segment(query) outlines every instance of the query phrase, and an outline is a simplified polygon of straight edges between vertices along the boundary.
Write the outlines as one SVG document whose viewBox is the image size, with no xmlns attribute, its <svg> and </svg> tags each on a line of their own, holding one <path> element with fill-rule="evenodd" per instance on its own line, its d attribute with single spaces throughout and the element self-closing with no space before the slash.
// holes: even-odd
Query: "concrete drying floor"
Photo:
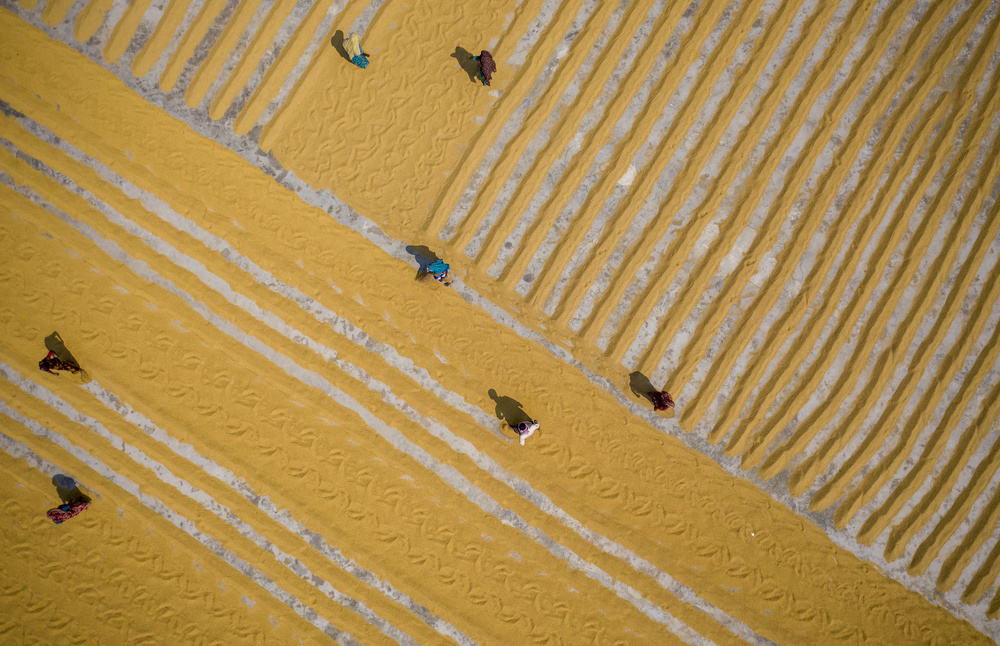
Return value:
<svg viewBox="0 0 1000 646">
<path fill-rule="evenodd" d="M 978 644 L 1000 638 L 1000 438 L 998 170 L 1000 2 L 760 0 L 721 2 L 249 0 L 0 1 L 0 485 L 3 495 L 0 641 L 19 644 L 578 643 L 611 644 Z M 65 495 L 69 477 L 94 501 L 84 515 L 55 526 L 43 514 Z M 37 370 L 55 331 L 90 378 Z M 451 262 L 458 279 L 452 288 L 413 278 L 434 254 Z M 480 85 L 469 57 L 487 47 L 499 63 L 492 87 Z M 344 59 L 341 41 L 358 31 L 372 64 L 363 71 Z M 539 418 L 542 428 L 521 447 L 499 419 Z M 640 396 L 652 384 L 670 390 L 678 408 L 661 416 Z"/>
</svg>

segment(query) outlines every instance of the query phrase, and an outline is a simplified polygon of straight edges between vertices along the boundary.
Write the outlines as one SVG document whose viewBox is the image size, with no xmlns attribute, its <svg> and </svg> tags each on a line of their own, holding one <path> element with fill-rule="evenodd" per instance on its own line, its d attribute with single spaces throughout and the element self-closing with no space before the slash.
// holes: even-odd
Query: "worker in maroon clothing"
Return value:
<svg viewBox="0 0 1000 646">
<path fill-rule="evenodd" d="M 670 394 L 665 391 L 658 391 L 654 390 L 649 393 L 649 397 L 654 407 L 654 410 L 660 411 L 674 408 L 675 404 Z"/>
<path fill-rule="evenodd" d="M 490 86 L 492 75 L 497 69 L 496 64 L 490 52 L 486 50 L 482 50 L 479 56 L 474 57 L 474 60 L 479 63 L 479 75 L 484 85 Z"/>
<path fill-rule="evenodd" d="M 58 374 L 54 371 L 64 370 L 75 374 L 81 372 L 81 368 L 75 364 L 63 360 L 58 357 L 55 352 L 50 351 L 45 358 L 38 362 L 40 370 L 54 374 Z"/>
</svg>

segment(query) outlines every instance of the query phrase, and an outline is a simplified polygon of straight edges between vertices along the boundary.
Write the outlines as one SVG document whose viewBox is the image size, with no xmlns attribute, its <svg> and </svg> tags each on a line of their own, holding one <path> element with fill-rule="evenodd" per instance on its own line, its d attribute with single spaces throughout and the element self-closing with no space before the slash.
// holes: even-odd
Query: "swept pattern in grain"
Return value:
<svg viewBox="0 0 1000 646">
<path fill-rule="evenodd" d="M 115 587 L 189 638 L 188 606 L 203 598 L 231 621 L 240 643 L 261 634 L 260 607 L 277 616 L 274 641 L 362 643 L 627 642 L 712 644 L 825 642 L 837 639 L 974 643 L 1000 637 L 999 339 L 1000 207 L 1000 0 L 693 0 L 498 0 L 413 4 L 398 0 L 1 1 L 0 20 L 18 38 L 0 40 L 0 290 L 0 318 L 10 338 L 0 362 L 0 459 L 37 500 L 51 471 L 74 470 L 100 490 L 99 511 L 74 527 L 110 538 L 101 558 L 123 556 L 161 579 L 149 594 L 120 566 L 106 573 L 90 602 L 102 623 L 42 622 L 54 578 L 28 546 L 39 524 L 6 481 L 7 512 L 25 521 L 9 538 L 40 572 L 25 585 L 4 577 L 0 590 L 24 616 L 25 639 L 116 640 L 128 621 L 106 594 Z M 84 384 L 37 374 L 34 356 L 53 322 L 71 333 L 95 380 Z M 518 399 L 544 426 L 523 450 L 498 423 L 493 391 Z M 411 246 L 445 256 L 460 279 L 452 292 L 413 281 Z M 173 540 L 243 598 L 207 591 L 204 578 L 152 552 Z M 655 416 L 626 376 L 637 372 L 674 393 L 677 415 Z M 359 32 L 372 63 L 364 72 L 344 61 L 337 38 Z M 492 87 L 480 85 L 468 56 L 486 48 L 499 65 Z M 150 517 L 163 537 L 145 539 L 122 519 Z M 157 623 L 144 621 L 126 640 L 143 641 Z M 156 596 L 177 581 L 180 600 Z"/>
</svg>

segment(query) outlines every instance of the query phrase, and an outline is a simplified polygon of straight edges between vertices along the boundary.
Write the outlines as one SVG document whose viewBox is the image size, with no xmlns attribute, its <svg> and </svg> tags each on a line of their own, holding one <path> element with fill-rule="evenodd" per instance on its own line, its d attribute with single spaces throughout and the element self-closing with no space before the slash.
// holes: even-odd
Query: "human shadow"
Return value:
<svg viewBox="0 0 1000 646">
<path fill-rule="evenodd" d="M 641 399 L 650 400 L 649 394 L 657 390 L 651 383 L 649 379 L 639 371 L 635 371 L 630 374 L 630 390 L 635 396 Z"/>
<path fill-rule="evenodd" d="M 351 62 L 351 58 L 347 55 L 346 48 L 344 47 L 345 37 L 342 30 L 337 30 L 331 38 L 331 45 L 346 61 Z"/>
<path fill-rule="evenodd" d="M 520 422 L 530 422 L 531 418 L 523 409 L 523 405 L 513 398 L 506 396 L 499 396 L 495 389 L 491 389 L 487 392 L 496 405 L 495 410 L 496 417 L 504 422 L 510 427 L 514 427 Z"/>
<path fill-rule="evenodd" d="M 56 354 L 59 359 L 80 368 L 80 364 L 72 354 L 66 347 L 58 332 L 55 331 L 45 338 L 44 342 L 47 350 Z"/>
<path fill-rule="evenodd" d="M 476 83 L 479 71 L 479 66 L 472 54 L 460 46 L 456 46 L 455 51 L 451 56 L 457 60 L 460 65 L 467 73 L 471 82 Z"/>
<path fill-rule="evenodd" d="M 71 503 L 79 501 L 90 503 L 92 499 L 79 489 L 79 483 L 71 477 L 64 474 L 58 474 L 52 477 L 52 484 L 56 487 L 58 496 L 63 503 Z"/>
<path fill-rule="evenodd" d="M 424 245 L 409 245 L 405 248 L 408 253 L 412 254 L 418 265 L 418 271 L 415 280 L 424 280 L 428 275 L 427 267 L 436 261 L 440 259 L 437 254 Z"/>
</svg>

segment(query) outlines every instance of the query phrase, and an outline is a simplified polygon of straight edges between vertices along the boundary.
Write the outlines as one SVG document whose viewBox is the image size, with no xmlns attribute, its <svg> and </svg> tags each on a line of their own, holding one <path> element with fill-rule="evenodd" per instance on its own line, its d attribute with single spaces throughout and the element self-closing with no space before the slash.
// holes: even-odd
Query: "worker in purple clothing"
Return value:
<svg viewBox="0 0 1000 646">
<path fill-rule="evenodd" d="M 489 86 L 491 85 L 492 74 L 496 72 L 497 69 L 496 64 L 490 52 L 486 50 L 482 50 L 479 56 L 475 56 L 473 59 L 479 63 L 479 75 L 484 85 Z"/>
</svg>

